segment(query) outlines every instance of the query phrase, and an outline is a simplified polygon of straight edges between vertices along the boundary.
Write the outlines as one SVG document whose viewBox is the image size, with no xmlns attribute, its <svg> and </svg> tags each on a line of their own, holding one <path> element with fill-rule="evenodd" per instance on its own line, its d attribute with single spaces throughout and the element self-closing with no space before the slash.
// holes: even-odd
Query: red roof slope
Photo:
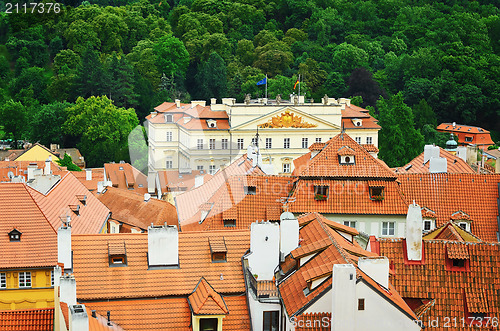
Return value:
<svg viewBox="0 0 500 331">
<path fill-rule="evenodd" d="M 0 182 L 10 182 L 9 173 L 11 171 L 14 176 L 22 176 L 27 181 L 27 171 L 28 165 L 32 164 L 36 164 L 38 169 L 44 169 L 45 165 L 45 161 L 0 161 Z M 56 174 L 60 174 L 56 172 L 66 171 L 66 167 L 60 167 L 56 162 L 51 162 L 51 170 Z"/>
<path fill-rule="evenodd" d="M 190 295 L 202 276 L 209 282 L 218 293 L 241 293 L 245 291 L 241 262 L 241 258 L 249 246 L 249 231 L 236 230 L 220 232 L 179 232 L 179 268 L 169 269 L 148 269 L 147 255 L 148 247 L 148 233 L 138 234 L 72 235 L 73 259 L 73 266 L 74 274 L 78 284 L 77 291 L 77 297 L 81 300 L 133 298 L 159 297 L 170 295 Z M 127 267 L 109 267 L 108 256 L 108 241 L 117 241 L 124 242 L 126 246 L 127 262 Z M 226 263 L 212 263 L 209 242 L 210 236 L 223 236 L 227 248 Z M 126 329 L 126 326 L 117 321 L 121 325 Z"/>
<path fill-rule="evenodd" d="M 498 227 L 497 223 L 498 209 L 497 199 L 499 198 L 498 185 L 500 181 L 500 175 L 460 174 L 402 174 L 398 176 L 401 183 L 401 190 L 409 202 L 415 200 L 417 204 L 435 211 L 437 225 L 438 227 L 452 219 L 452 215 L 458 211 L 463 211 L 472 218 L 471 229 L 472 233 L 483 240 L 496 243 Z"/>
<path fill-rule="evenodd" d="M 0 330 L 5 331 L 15 331 L 19 330 L 28 331 L 40 331 L 53 330 L 54 326 L 54 308 L 39 308 L 41 309 L 12 310 L 0 311 Z"/>
<path fill-rule="evenodd" d="M 464 160 L 457 156 L 452 154 L 439 146 L 440 152 L 440 157 L 447 159 L 447 173 L 475 173 L 474 171 Z M 429 166 L 430 162 L 426 162 L 424 165 L 424 153 L 421 153 L 407 164 L 399 168 L 394 169 L 396 173 L 429 173 Z"/>
<path fill-rule="evenodd" d="M 99 200 L 111 211 L 111 218 L 124 223 L 132 227 L 138 227 L 146 231 L 151 222 L 155 225 L 163 225 L 165 222 L 169 225 L 178 225 L 176 207 L 166 201 L 152 198 L 145 202 L 143 195 L 133 191 L 125 190 L 113 187 L 108 187 L 104 193 L 96 195 Z"/>
<path fill-rule="evenodd" d="M 65 217 L 67 215 L 71 216 L 72 234 L 93 233 L 99 233 L 105 224 L 110 212 L 108 208 L 103 204 L 92 194 L 88 190 L 72 173 L 68 172 L 46 195 L 44 195 L 28 186 L 27 188 L 32 196 L 51 224 L 54 229 L 58 229 L 62 225 L 61 216 Z M 77 196 L 81 197 L 86 196 L 85 203 L 81 202 Z M 75 208 L 79 206 L 78 215 L 70 209 Z"/>
<path fill-rule="evenodd" d="M 194 170 L 190 173 L 181 173 L 177 170 L 166 170 L 162 171 L 158 171 L 158 174 L 162 191 L 188 191 L 195 188 L 195 179 L 199 176 L 203 176 L 203 183 L 207 182 L 207 181 L 213 177 L 213 176 L 207 173 L 202 170 Z"/>
<path fill-rule="evenodd" d="M 378 239 L 380 246 L 380 254 L 388 257 L 394 267 L 394 272 L 391 281 L 403 298 L 426 301 L 436 301 L 426 310 L 422 310 L 420 318 L 423 322 L 433 318 L 443 321 L 445 317 L 454 320 L 467 319 L 464 306 L 467 305 L 470 313 L 486 313 L 486 316 L 498 317 L 500 312 L 500 299 L 498 295 L 499 285 L 498 276 L 500 272 L 500 244 L 464 242 L 456 242 L 452 244 L 467 250 L 470 257 L 469 262 L 469 271 L 451 271 L 446 267 L 447 249 L 451 242 L 443 240 L 423 240 L 425 262 L 421 265 L 410 265 L 405 264 L 404 247 L 404 241 L 400 239 Z M 449 330 L 441 322 L 435 330 Z M 472 330 L 473 328 L 463 327 L 462 324 L 457 324 L 459 330 Z M 490 329 L 498 330 L 498 327 Z"/>
<path fill-rule="evenodd" d="M 28 192 L 25 184 L 19 183 L 1 183 L 0 188 L 0 268 L 21 268 L 44 267 L 54 267 L 57 263 L 57 235 L 54 229 Z M 17 242 L 11 242 L 8 235 L 14 228 L 21 233 L 21 239 Z"/>
<path fill-rule="evenodd" d="M 196 287 L 192 294 L 188 296 L 188 300 L 193 314 L 196 315 L 224 315 L 229 313 L 228 309 L 224 300 L 220 294 L 216 292 L 206 280 L 202 277 Z"/>
<path fill-rule="evenodd" d="M 141 194 L 148 193 L 147 184 L 147 176 L 142 173 L 137 169 L 128 163 L 105 163 L 104 166 L 105 175 L 107 180 L 111 180 L 114 187 L 127 190 L 131 189 Z"/>
</svg>

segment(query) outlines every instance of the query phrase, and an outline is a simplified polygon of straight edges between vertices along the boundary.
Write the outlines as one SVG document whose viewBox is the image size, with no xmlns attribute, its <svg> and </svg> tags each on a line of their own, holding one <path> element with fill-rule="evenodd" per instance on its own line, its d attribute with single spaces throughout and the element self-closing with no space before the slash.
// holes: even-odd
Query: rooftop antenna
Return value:
<svg viewBox="0 0 500 331">
<path fill-rule="evenodd" d="M 296 201 L 296 198 L 286 197 L 282 197 L 274 201 L 279 202 L 283 205 L 283 210 L 284 212 L 288 212 L 288 203 L 292 203 Z"/>
</svg>

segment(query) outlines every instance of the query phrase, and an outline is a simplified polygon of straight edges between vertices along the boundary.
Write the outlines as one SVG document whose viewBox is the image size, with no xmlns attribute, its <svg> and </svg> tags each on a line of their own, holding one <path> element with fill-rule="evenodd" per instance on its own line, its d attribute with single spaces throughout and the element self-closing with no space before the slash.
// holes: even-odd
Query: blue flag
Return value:
<svg viewBox="0 0 500 331">
<path fill-rule="evenodd" d="M 265 85 L 266 83 L 267 78 L 265 78 L 260 81 L 255 84 L 257 85 Z"/>
</svg>

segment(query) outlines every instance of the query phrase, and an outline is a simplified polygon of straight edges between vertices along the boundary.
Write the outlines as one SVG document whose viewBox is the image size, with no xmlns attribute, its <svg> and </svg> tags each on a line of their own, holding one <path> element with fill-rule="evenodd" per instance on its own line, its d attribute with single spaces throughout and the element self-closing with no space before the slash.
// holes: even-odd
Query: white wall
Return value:
<svg viewBox="0 0 500 331">
<path fill-rule="evenodd" d="M 363 231 L 369 235 L 373 235 L 377 237 L 381 237 L 382 229 L 382 222 L 395 222 L 395 235 L 392 237 L 404 237 L 405 235 L 406 215 L 353 215 L 331 214 L 322 214 L 327 218 L 338 223 L 343 224 L 344 221 L 356 221 L 356 227 L 358 231 Z"/>
<path fill-rule="evenodd" d="M 258 274 L 258 280 L 273 280 L 274 272 L 279 263 L 279 247 L 280 243 L 279 226 L 277 223 L 265 222 L 256 222 L 251 224 L 251 235 L 250 246 L 251 254 L 247 257 L 252 274 Z"/>
<path fill-rule="evenodd" d="M 255 299 L 253 297 L 249 292 L 247 292 L 248 300 L 252 322 L 252 331 L 261 331 L 263 326 L 263 311 L 280 311 L 279 316 L 281 316 L 281 306 L 279 303 L 273 304 L 275 303 L 262 303 Z M 281 317 L 280 322 L 281 324 Z"/>
</svg>

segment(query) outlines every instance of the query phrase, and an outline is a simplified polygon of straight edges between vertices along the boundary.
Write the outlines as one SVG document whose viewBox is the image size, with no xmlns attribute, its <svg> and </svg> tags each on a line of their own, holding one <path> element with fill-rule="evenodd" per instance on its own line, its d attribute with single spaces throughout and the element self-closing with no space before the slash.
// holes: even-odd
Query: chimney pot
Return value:
<svg viewBox="0 0 500 331">
<path fill-rule="evenodd" d="M 175 103 L 177 108 L 180 108 L 180 99 L 175 99 Z"/>
<path fill-rule="evenodd" d="M 211 103 L 210 101 L 211 105 L 215 105 L 217 103 L 217 99 L 215 98 L 211 98 Z"/>
</svg>

